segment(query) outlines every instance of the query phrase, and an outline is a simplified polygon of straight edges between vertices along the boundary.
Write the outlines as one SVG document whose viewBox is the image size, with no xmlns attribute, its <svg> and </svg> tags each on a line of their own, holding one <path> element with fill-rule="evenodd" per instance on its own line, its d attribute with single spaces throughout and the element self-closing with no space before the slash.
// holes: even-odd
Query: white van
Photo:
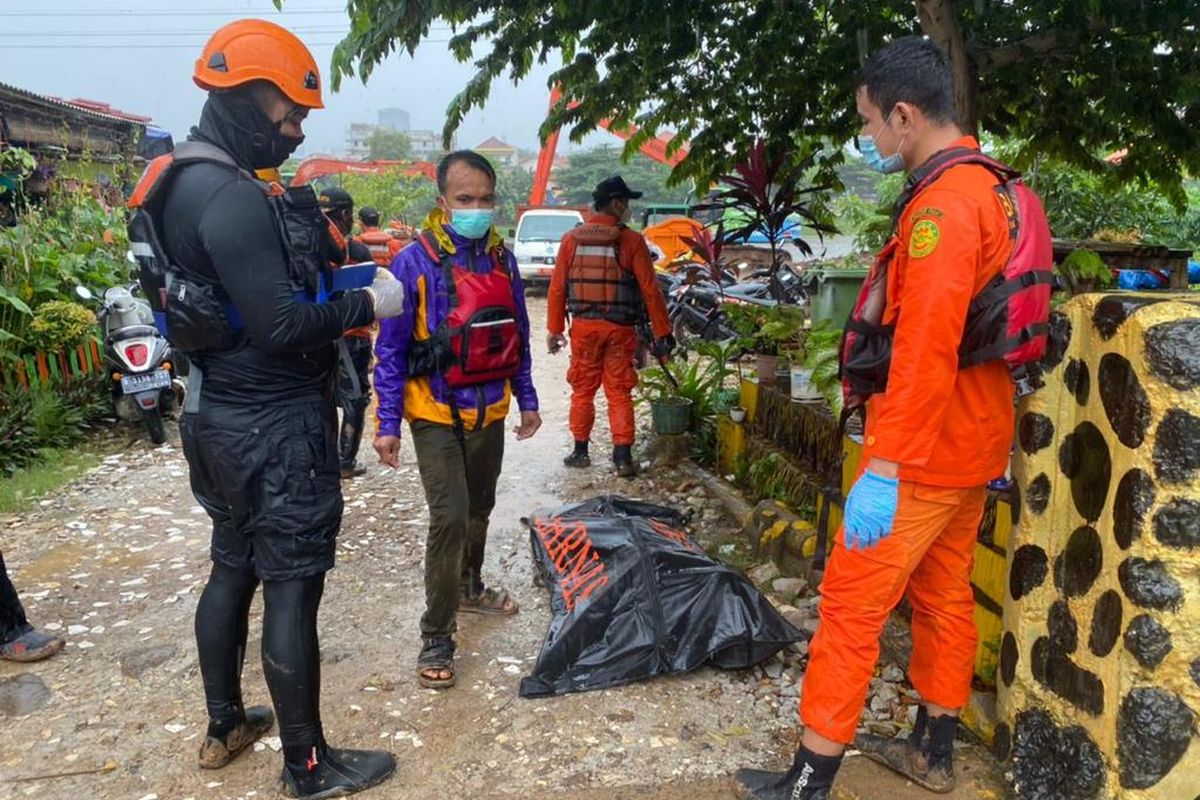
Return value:
<svg viewBox="0 0 1200 800">
<path fill-rule="evenodd" d="M 585 221 L 582 211 L 576 208 L 559 206 L 521 208 L 513 237 L 512 246 L 524 285 L 548 285 L 552 274 L 560 242 L 565 234 Z"/>
</svg>

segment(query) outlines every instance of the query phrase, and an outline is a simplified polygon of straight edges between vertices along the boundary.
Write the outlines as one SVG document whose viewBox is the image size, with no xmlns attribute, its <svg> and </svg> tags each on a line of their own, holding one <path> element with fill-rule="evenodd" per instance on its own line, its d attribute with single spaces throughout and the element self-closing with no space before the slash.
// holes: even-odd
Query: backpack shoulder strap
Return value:
<svg viewBox="0 0 1200 800">
<path fill-rule="evenodd" d="M 966 164 L 975 164 L 985 167 L 994 174 L 1002 186 L 1021 178 L 1021 173 L 973 148 L 963 147 L 952 147 L 937 153 L 910 175 L 901 194 L 893 207 L 892 224 L 893 231 L 898 230 L 898 224 L 908 206 L 917 195 L 937 181 L 941 176 L 954 167 Z"/>
</svg>

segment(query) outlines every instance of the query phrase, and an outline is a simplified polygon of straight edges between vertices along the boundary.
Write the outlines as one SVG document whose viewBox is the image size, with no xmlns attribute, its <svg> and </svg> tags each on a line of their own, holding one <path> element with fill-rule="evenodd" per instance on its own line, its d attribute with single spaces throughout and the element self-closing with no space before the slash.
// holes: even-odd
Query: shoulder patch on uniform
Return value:
<svg viewBox="0 0 1200 800">
<path fill-rule="evenodd" d="M 940 241 L 940 230 L 936 222 L 931 219 L 922 219 L 913 226 L 909 241 L 909 256 L 916 259 L 927 257 L 935 251 Z"/>
</svg>

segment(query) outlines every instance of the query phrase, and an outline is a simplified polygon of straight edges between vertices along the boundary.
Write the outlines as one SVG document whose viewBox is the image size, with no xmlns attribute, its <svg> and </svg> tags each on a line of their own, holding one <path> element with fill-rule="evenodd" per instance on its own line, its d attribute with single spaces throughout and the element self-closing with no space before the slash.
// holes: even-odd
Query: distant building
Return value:
<svg viewBox="0 0 1200 800">
<path fill-rule="evenodd" d="M 435 161 L 448 151 L 442 145 L 442 131 L 418 130 L 409 130 L 408 132 L 413 159 Z M 451 151 L 458 148 L 457 135 L 453 135 L 450 145 Z"/>
<path fill-rule="evenodd" d="M 494 137 L 490 137 L 475 147 L 474 151 L 486 157 L 496 166 L 515 167 L 519 165 L 520 155 L 518 149 Z"/>
<path fill-rule="evenodd" d="M 378 111 L 378 126 L 386 128 L 395 131 L 404 132 L 408 132 L 410 128 L 410 118 L 409 114 L 406 110 L 398 108 L 385 108 Z"/>
<path fill-rule="evenodd" d="M 38 94 L 0 83 L 0 140 L 29 150 L 35 154 L 63 158 L 67 160 L 100 163 L 131 160 L 137 155 L 137 146 L 152 118 L 122 111 L 102 102 L 80 98 L 69 100 Z"/>
<path fill-rule="evenodd" d="M 378 126 L 368 123 L 351 123 L 346 134 L 346 145 L 345 150 L 347 158 L 354 160 L 366 160 L 369 156 L 369 140 L 371 135 Z"/>
</svg>

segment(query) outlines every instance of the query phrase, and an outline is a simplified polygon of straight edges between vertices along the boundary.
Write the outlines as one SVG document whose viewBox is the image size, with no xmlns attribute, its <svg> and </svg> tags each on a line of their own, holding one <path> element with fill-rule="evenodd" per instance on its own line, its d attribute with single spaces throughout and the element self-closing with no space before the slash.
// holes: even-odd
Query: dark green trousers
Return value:
<svg viewBox="0 0 1200 800">
<path fill-rule="evenodd" d="M 422 637 L 449 636 L 456 631 L 456 614 L 460 592 L 467 587 L 473 594 L 483 588 L 481 574 L 490 514 L 495 505 L 496 487 L 503 460 L 504 424 L 502 419 L 478 431 L 465 431 L 461 442 L 451 426 L 419 421 L 411 423 L 412 436 L 430 515 L 425 561 L 426 610 L 421 620 Z"/>
</svg>

